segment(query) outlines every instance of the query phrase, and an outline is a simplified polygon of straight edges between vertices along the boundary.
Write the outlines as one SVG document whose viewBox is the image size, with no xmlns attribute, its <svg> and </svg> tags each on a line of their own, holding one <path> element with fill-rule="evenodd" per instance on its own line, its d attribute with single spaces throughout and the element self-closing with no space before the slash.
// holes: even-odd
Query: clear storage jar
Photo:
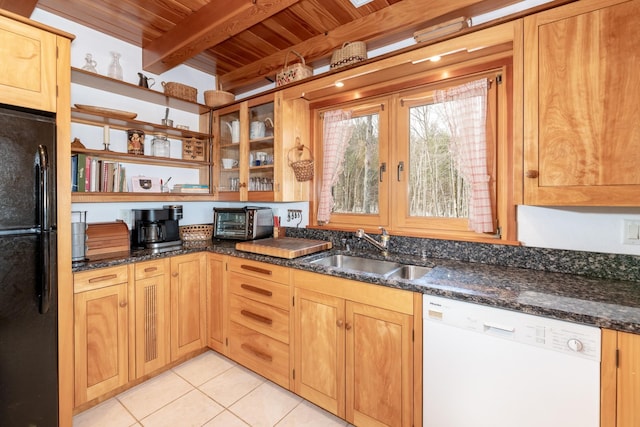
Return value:
<svg viewBox="0 0 640 427">
<path fill-rule="evenodd" d="M 152 155 L 158 157 L 170 157 L 170 142 L 167 138 L 167 134 L 163 133 L 155 133 L 152 142 Z"/>
</svg>

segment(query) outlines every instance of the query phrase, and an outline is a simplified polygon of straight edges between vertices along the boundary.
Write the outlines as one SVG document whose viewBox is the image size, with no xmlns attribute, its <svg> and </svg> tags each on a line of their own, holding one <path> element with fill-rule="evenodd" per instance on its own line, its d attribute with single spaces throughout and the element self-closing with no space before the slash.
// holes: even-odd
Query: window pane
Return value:
<svg viewBox="0 0 640 427">
<path fill-rule="evenodd" d="M 379 176 L 379 114 L 352 117 L 351 121 L 354 126 L 353 132 L 347 147 L 342 171 L 339 176 L 338 181 L 333 188 L 334 205 L 333 212 L 342 213 L 378 214 Z"/>
<path fill-rule="evenodd" d="M 468 218 L 468 212 L 469 188 L 456 170 L 452 157 L 449 151 L 450 132 L 444 117 L 442 104 L 437 103 L 418 106 L 410 108 L 410 137 L 409 155 L 410 161 L 409 210 L 410 216 L 425 217 Z"/>
</svg>

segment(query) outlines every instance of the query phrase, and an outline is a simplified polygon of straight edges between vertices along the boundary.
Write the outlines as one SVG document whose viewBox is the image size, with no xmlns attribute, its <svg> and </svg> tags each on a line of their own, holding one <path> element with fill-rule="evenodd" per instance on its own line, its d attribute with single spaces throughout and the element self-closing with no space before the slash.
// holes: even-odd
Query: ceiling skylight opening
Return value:
<svg viewBox="0 0 640 427">
<path fill-rule="evenodd" d="M 373 1 L 374 0 L 350 0 L 350 1 L 354 6 L 354 7 L 358 8 Z"/>
</svg>

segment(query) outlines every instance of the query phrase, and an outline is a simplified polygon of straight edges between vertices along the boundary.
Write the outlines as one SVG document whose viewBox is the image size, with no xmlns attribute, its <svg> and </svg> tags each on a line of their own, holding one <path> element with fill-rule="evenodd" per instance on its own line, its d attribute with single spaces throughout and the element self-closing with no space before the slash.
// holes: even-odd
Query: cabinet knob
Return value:
<svg viewBox="0 0 640 427">
<path fill-rule="evenodd" d="M 351 330 L 352 326 L 351 324 L 347 322 L 345 325 L 345 329 L 347 330 Z"/>
<path fill-rule="evenodd" d="M 173 274 L 172 272 L 172 277 L 178 277 L 178 272 L 174 272 Z"/>
<path fill-rule="evenodd" d="M 341 328 L 342 327 L 344 323 L 343 320 L 340 319 L 339 321 L 338 319 L 336 323 L 337 327 Z"/>
<path fill-rule="evenodd" d="M 119 304 L 120 307 L 123 308 L 127 306 L 127 302 L 125 299 L 123 302 L 122 300 Z"/>
<path fill-rule="evenodd" d="M 539 172 L 536 170 L 527 170 L 525 173 L 525 177 L 528 178 L 536 178 L 539 176 Z"/>
</svg>

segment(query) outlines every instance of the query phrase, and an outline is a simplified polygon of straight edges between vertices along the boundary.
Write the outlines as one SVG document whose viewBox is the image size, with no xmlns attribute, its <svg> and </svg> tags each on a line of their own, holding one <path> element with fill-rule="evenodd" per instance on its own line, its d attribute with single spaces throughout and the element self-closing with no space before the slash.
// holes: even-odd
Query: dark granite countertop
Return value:
<svg viewBox="0 0 640 427">
<path fill-rule="evenodd" d="M 336 249 L 289 260 L 248 253 L 235 250 L 235 242 L 224 241 L 185 243 L 181 249 L 159 254 L 142 251 L 133 252 L 129 257 L 82 263 L 74 263 L 72 271 L 81 271 L 203 251 L 225 254 L 369 283 L 422 293 L 436 295 L 568 321 L 631 332 L 640 333 L 640 282 L 592 278 L 583 276 L 452 260 L 389 254 L 386 258 L 376 252 L 352 251 L 348 254 L 430 267 L 430 272 L 418 280 L 386 279 L 379 275 L 345 270 L 311 263 L 312 261 L 330 254 L 347 253 Z"/>
</svg>

